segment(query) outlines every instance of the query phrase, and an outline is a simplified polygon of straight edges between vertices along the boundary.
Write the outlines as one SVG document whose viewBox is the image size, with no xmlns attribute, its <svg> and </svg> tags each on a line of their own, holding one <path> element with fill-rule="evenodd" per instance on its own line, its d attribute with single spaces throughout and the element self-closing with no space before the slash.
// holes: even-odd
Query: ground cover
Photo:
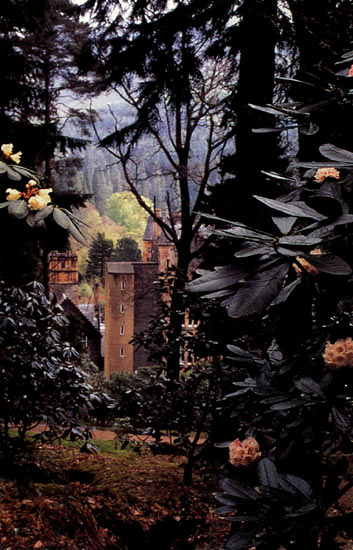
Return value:
<svg viewBox="0 0 353 550">
<path fill-rule="evenodd" d="M 212 510 L 216 505 L 212 492 L 212 480 L 204 478 L 201 472 L 196 473 L 192 487 L 186 488 L 183 484 L 182 458 L 171 456 L 154 456 L 147 451 L 139 455 L 129 450 L 114 452 L 114 443 L 95 441 L 102 449 L 110 448 L 110 452 L 103 452 L 97 455 L 80 453 L 79 449 L 60 445 L 42 445 L 28 461 L 22 463 L 16 473 L 16 478 L 0 477 L 0 548 L 8 550 L 27 550 L 31 549 L 50 550 L 150 550 L 158 548 L 167 550 L 217 550 L 221 547 L 229 527 L 213 514 Z"/>
</svg>

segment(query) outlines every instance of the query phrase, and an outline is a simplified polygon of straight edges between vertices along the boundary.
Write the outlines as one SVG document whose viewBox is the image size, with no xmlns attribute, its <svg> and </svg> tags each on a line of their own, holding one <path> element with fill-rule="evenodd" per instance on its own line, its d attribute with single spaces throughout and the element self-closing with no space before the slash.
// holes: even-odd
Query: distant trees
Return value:
<svg viewBox="0 0 353 550">
<path fill-rule="evenodd" d="M 111 257 L 111 261 L 132 262 L 138 262 L 142 261 L 142 254 L 140 250 L 136 241 L 130 237 L 125 237 L 117 241 L 116 246 L 112 253 Z"/>
<path fill-rule="evenodd" d="M 135 199 L 129 190 L 118 193 L 113 193 L 107 201 L 107 216 L 119 226 L 123 228 L 126 235 L 130 236 L 138 241 L 141 241 L 145 230 L 148 214 Z M 146 206 L 150 209 L 152 209 L 152 202 L 141 194 L 141 199 Z"/>
</svg>

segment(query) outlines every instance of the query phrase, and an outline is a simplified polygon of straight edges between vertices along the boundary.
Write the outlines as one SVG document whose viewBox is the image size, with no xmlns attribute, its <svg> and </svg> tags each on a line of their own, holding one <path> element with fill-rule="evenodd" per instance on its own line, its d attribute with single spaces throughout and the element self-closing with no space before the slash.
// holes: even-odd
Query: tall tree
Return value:
<svg viewBox="0 0 353 550">
<path fill-rule="evenodd" d="M 141 251 L 138 247 L 138 243 L 133 239 L 129 237 L 125 237 L 117 241 L 116 246 L 112 253 L 111 258 L 112 261 L 129 262 L 138 262 L 142 261 L 142 256 Z"/>
<path fill-rule="evenodd" d="M 168 374 L 172 379 L 179 376 L 180 338 L 184 316 L 183 290 L 191 261 L 200 254 L 200 247 L 193 248 L 193 244 L 201 225 L 199 212 L 203 207 L 207 186 L 219 163 L 219 157 L 230 135 L 221 127 L 222 101 L 224 96 L 225 76 L 229 71 L 229 65 L 221 59 L 207 60 L 206 50 L 212 41 L 192 26 L 192 15 L 186 2 L 179 2 L 172 11 L 166 2 L 135 2 L 123 28 L 121 15 L 112 14 L 113 21 L 98 38 L 99 68 L 102 87 L 115 90 L 120 98 L 130 106 L 134 117 L 133 122 L 124 127 L 120 127 L 116 118 L 116 131 L 100 140 L 101 144 L 109 149 L 121 165 L 127 185 L 138 202 L 160 227 L 177 251 L 176 274 L 171 290 L 170 305 L 170 322 L 166 337 L 171 350 L 168 363 Z M 138 190 L 138 185 L 145 176 L 134 157 L 135 145 L 140 142 L 147 133 L 153 140 L 154 146 L 147 152 L 151 160 L 150 173 L 155 173 L 154 160 L 158 152 L 163 158 L 163 175 L 178 192 L 180 217 L 176 220 L 168 193 L 165 198 L 167 218 L 160 216 L 144 199 Z M 97 2 L 96 14 L 99 19 L 106 9 L 117 8 L 119 2 Z M 203 135 L 204 147 L 197 159 L 193 149 Z"/>
<path fill-rule="evenodd" d="M 104 281 L 105 263 L 110 259 L 113 249 L 113 241 L 109 239 L 106 239 L 104 233 L 98 233 L 97 237 L 93 240 L 89 250 L 87 267 L 86 274 L 86 278 L 91 281 L 99 279 L 104 286 Z"/>
</svg>

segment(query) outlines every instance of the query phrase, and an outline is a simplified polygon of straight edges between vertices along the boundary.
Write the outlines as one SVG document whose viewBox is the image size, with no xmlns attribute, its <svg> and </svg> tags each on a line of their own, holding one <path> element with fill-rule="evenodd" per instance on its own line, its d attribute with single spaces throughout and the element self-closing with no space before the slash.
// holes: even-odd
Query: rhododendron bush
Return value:
<svg viewBox="0 0 353 550">
<path fill-rule="evenodd" d="M 267 550 L 334 550 L 341 547 L 340 536 L 352 538 L 351 511 L 345 509 L 342 499 L 352 487 L 353 419 L 352 389 L 353 385 L 353 196 L 353 151 L 325 143 L 320 149 L 322 160 L 318 162 L 296 162 L 291 176 L 267 173 L 268 178 L 277 180 L 283 187 L 277 198 L 254 196 L 267 209 L 268 217 L 262 226 L 258 220 L 244 224 L 208 216 L 216 226 L 215 235 L 222 240 L 232 239 L 238 245 L 227 266 L 207 271 L 189 284 L 189 291 L 199 292 L 211 300 L 220 300 L 231 318 L 244 320 L 245 330 L 239 322 L 235 341 L 229 344 L 229 363 L 234 365 L 238 373 L 225 400 L 232 405 L 231 430 L 228 441 L 220 441 L 217 446 L 224 449 L 224 463 L 221 483 L 222 491 L 216 495 L 221 505 L 216 511 L 232 524 L 231 534 L 225 548 L 229 550 L 248 550 L 253 548 Z M 278 117 L 277 128 L 290 119 L 300 130 L 311 123 L 312 110 L 296 104 L 290 109 L 253 106 Z M 344 69 L 337 76 L 350 82 L 353 69 Z M 262 334 L 251 334 L 251 321 L 254 327 L 262 326 Z M 333 95 L 338 90 L 333 86 L 325 86 L 325 93 Z M 303 124 L 303 111 L 307 117 Z"/>
</svg>

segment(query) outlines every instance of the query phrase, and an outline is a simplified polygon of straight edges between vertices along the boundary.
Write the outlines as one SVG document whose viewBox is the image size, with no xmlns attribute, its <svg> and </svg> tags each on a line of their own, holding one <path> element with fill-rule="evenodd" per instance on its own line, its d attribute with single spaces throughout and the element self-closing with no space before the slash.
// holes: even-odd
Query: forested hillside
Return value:
<svg viewBox="0 0 353 550">
<path fill-rule="evenodd" d="M 79 193 L 92 195 L 91 201 L 102 216 L 107 212 L 106 200 L 114 193 L 124 191 L 128 188 L 123 176 L 122 169 L 114 157 L 108 150 L 97 146 L 97 138 L 92 127 L 90 144 L 73 158 L 57 159 L 56 164 L 56 186 L 59 191 L 74 191 Z M 178 198 L 169 168 L 166 164 L 165 157 L 161 152 L 156 154 L 152 150 L 152 139 L 146 134 L 136 147 L 139 167 L 141 174 L 138 184 L 138 188 L 141 194 L 155 202 L 156 207 L 164 208 L 167 193 L 174 211 L 178 209 Z M 121 103 L 117 103 L 111 106 L 101 109 L 97 112 L 98 119 L 95 125 L 99 136 L 105 136 L 114 131 L 115 117 L 122 126 L 131 123 L 131 116 L 127 106 Z M 206 139 L 201 127 L 195 136 L 193 146 L 194 167 L 197 168 L 197 159 L 204 155 L 206 147 Z M 194 198 L 198 185 L 197 179 L 195 178 L 192 196 Z M 77 130 L 73 125 L 70 130 L 73 137 L 77 134 Z M 195 173 L 199 172 L 195 169 Z"/>
</svg>

